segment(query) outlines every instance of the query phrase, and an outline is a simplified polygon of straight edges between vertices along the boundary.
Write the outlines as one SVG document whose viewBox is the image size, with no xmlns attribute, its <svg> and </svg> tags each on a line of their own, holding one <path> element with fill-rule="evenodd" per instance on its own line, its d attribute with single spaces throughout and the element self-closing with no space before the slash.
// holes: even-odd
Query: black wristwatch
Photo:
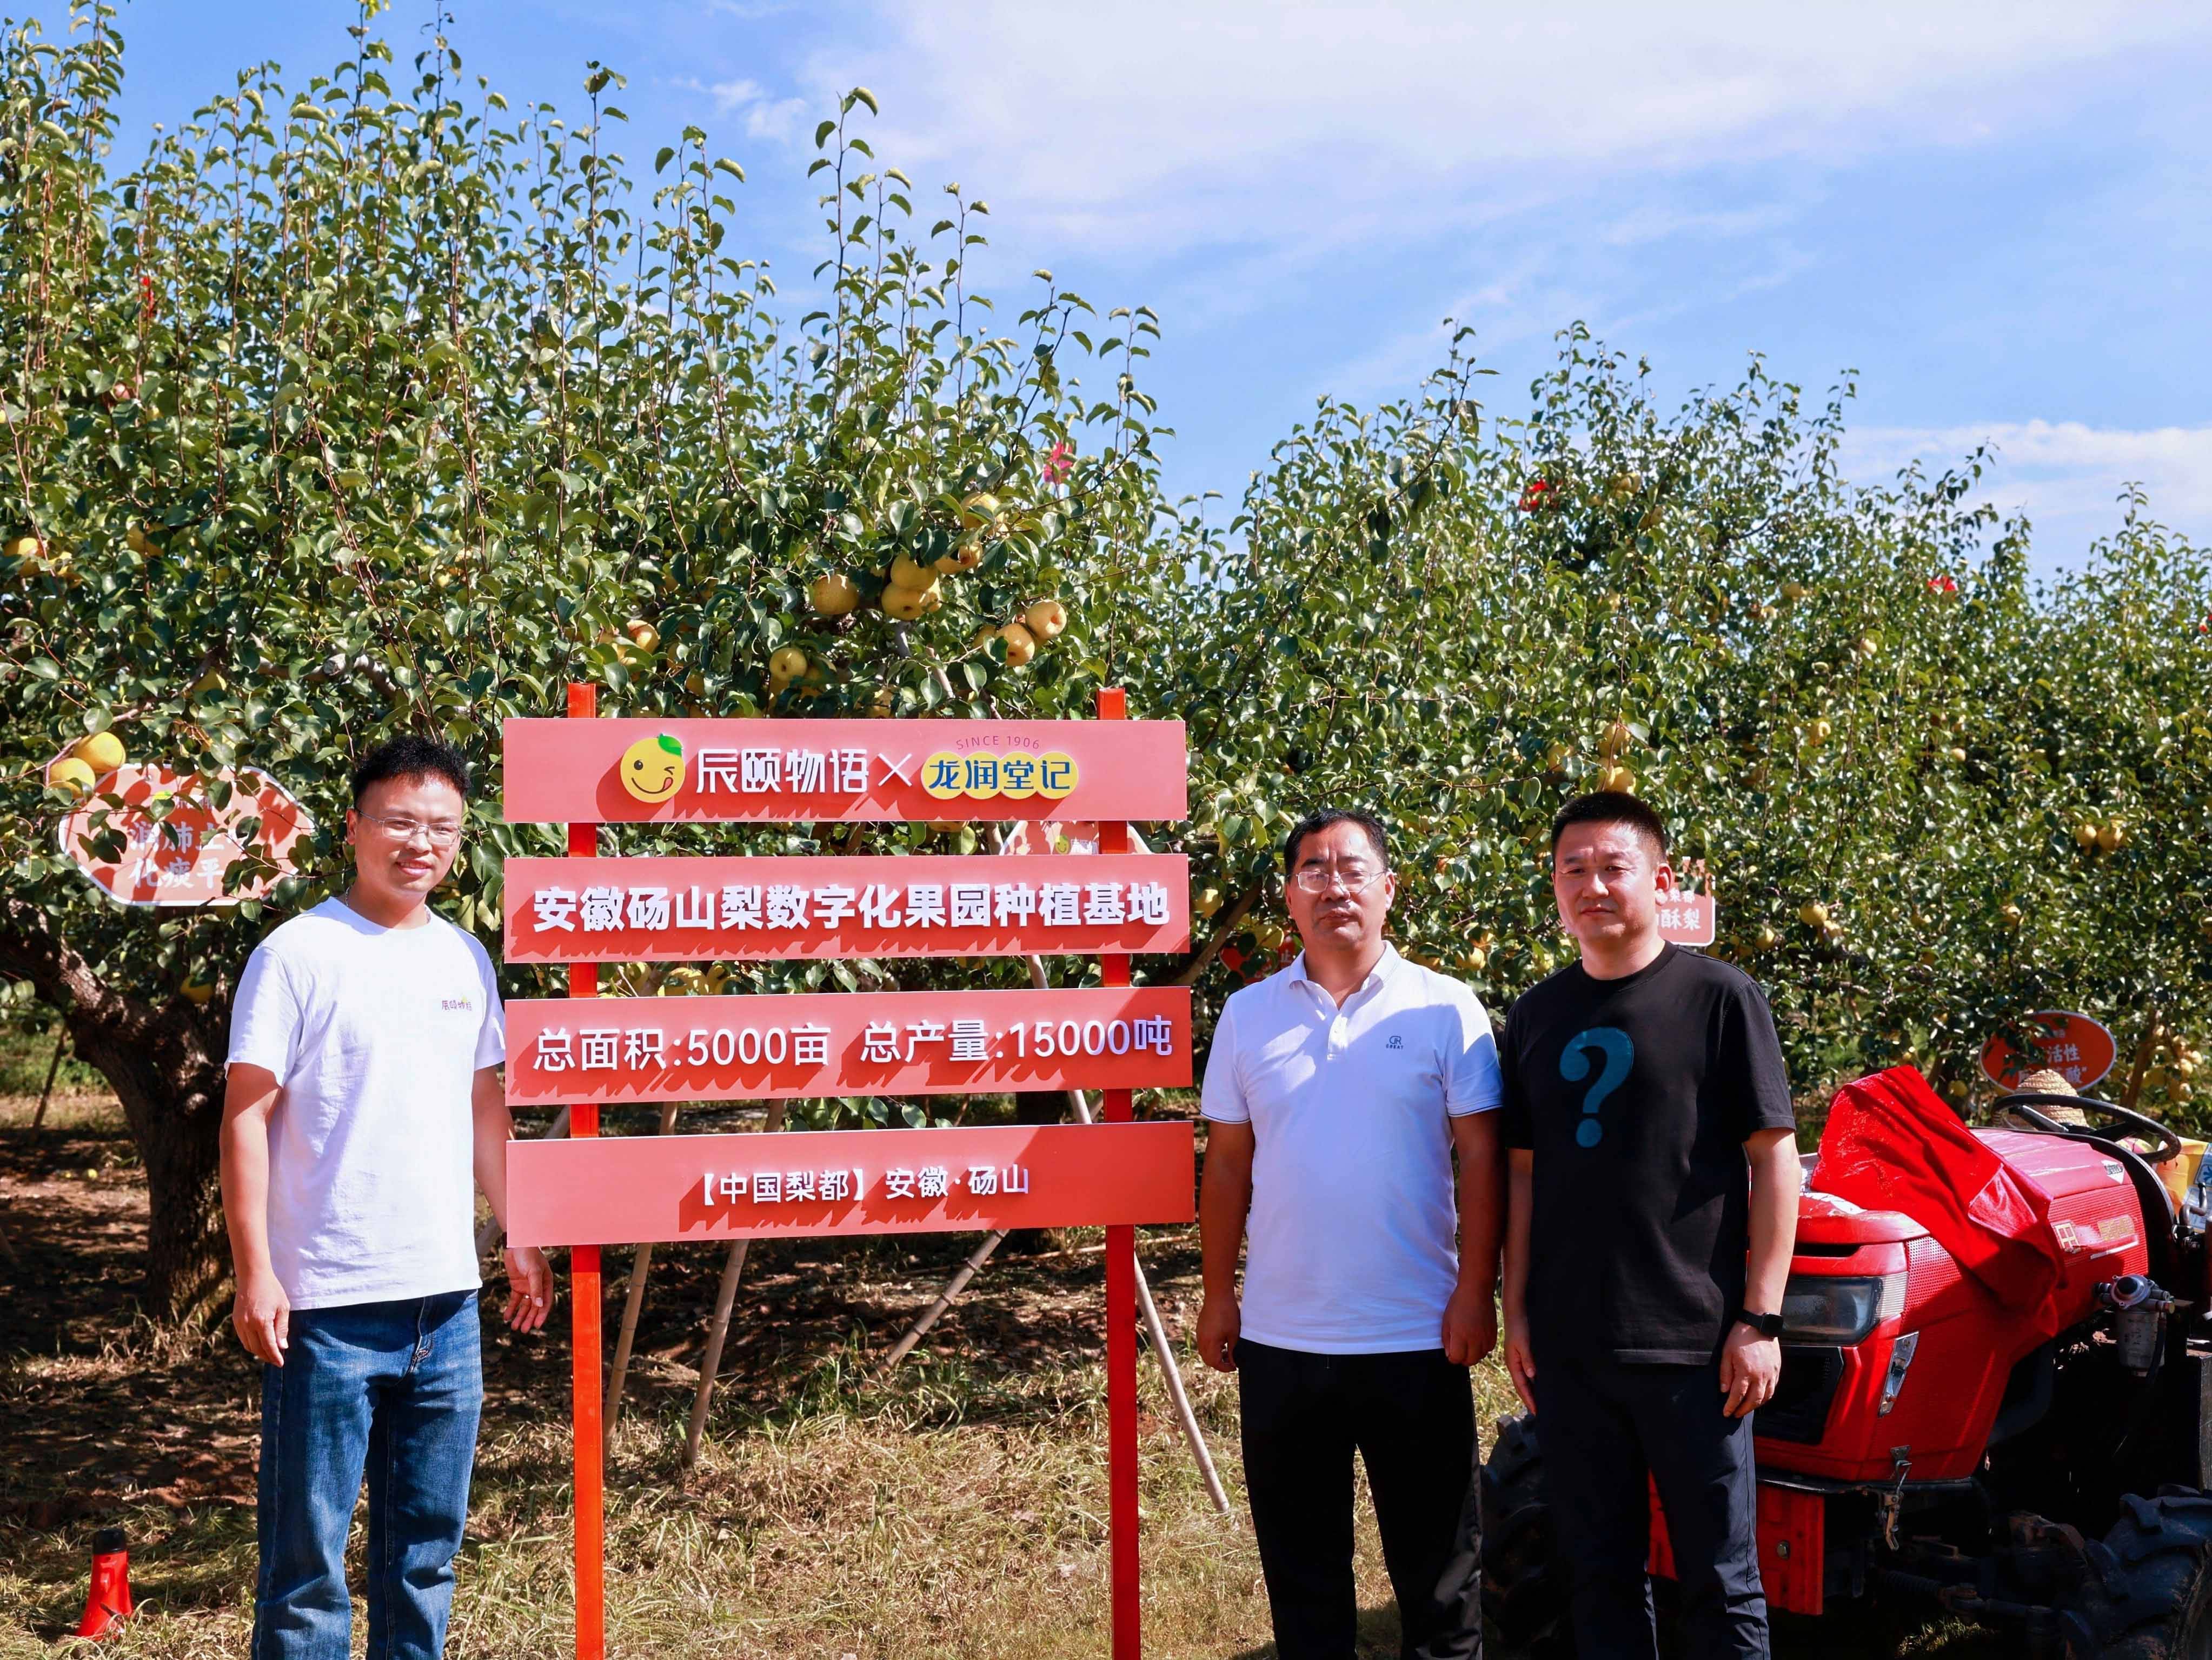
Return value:
<svg viewBox="0 0 2212 1660">
<path fill-rule="evenodd" d="M 1779 1313 L 1755 1313 L 1746 1308 L 1739 1307 L 1735 1312 L 1733 1321 L 1751 1327 L 1764 1338 L 1778 1338 L 1784 1330 L 1784 1318 Z"/>
</svg>

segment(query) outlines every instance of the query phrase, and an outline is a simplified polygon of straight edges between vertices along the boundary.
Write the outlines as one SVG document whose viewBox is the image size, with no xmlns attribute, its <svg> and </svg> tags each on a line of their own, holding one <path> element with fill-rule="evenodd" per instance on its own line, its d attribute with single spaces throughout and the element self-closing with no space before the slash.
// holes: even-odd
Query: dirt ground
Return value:
<svg viewBox="0 0 2212 1660">
<path fill-rule="evenodd" d="M 687 1477 L 679 1457 L 721 1251 L 689 1248 L 656 1253 L 610 1482 L 608 1580 L 612 1652 L 660 1655 L 824 1655 L 834 1660 L 953 1654 L 1018 1660 L 1105 1651 L 1101 1250 L 1095 1233 L 1028 1237 L 988 1266 L 895 1380 L 882 1382 L 872 1365 L 975 1243 L 962 1236 L 755 1246 L 733 1324 L 707 1451 Z M 27 1099 L 0 1100 L 0 1657 L 52 1653 L 82 1610 L 91 1532 L 109 1523 L 126 1527 L 143 1617 L 107 1653 L 167 1657 L 243 1655 L 249 1621 L 258 1375 L 226 1328 L 179 1333 L 145 1322 L 133 1300 L 144 1223 L 143 1180 L 112 1101 L 84 1094 L 59 1098 L 34 1136 Z M 459 1655 L 553 1657 L 568 1652 L 566 1307 L 556 1330 L 526 1339 L 486 1324 L 486 1418 L 449 1651 Z M 1240 1514 L 1224 1520 L 1208 1506 L 1147 1358 L 1143 1405 L 1146 1651 L 1152 1655 L 1272 1655 L 1236 1455 L 1234 1383 L 1199 1369 L 1185 1350 L 1193 1396 Z M 1778 1654 L 1996 1655 L 1990 1639 L 1906 1621 L 1784 1627 Z M 1186 1344 L 1199 1293 L 1195 1230 L 1146 1230 L 1144 1258 L 1171 1330 Z M 1395 1623 L 1370 1524 L 1363 1514 L 1358 1544 L 1363 1656 L 1395 1653 Z M 629 1258 L 608 1251 L 605 1322 L 611 1344 Z M 1477 1381 L 1485 1428 L 1508 1403 L 1501 1376 L 1485 1366 Z"/>
</svg>

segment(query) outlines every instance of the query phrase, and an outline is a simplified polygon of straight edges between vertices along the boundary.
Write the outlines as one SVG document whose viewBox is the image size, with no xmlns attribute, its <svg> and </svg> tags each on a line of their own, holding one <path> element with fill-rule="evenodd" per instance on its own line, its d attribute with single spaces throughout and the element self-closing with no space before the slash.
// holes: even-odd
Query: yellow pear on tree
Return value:
<svg viewBox="0 0 2212 1660">
<path fill-rule="evenodd" d="M 72 754 L 88 766 L 96 776 L 107 774 L 124 765 L 127 756 L 125 746 L 113 731 L 102 731 L 88 736 L 75 746 Z"/>
<path fill-rule="evenodd" d="M 1019 622 L 1008 622 L 999 630 L 1000 636 L 1005 641 L 1007 663 L 1017 667 L 1025 664 L 1034 657 L 1037 648 L 1036 639 L 1027 627 Z"/>
<path fill-rule="evenodd" d="M 893 618 L 902 621 L 912 621 L 921 617 L 925 609 L 924 597 L 921 592 L 894 582 L 886 585 L 881 594 L 879 603 L 884 612 Z"/>
<path fill-rule="evenodd" d="M 49 782 L 54 787 L 64 790 L 80 798 L 91 792 L 98 776 L 90 765 L 72 754 L 55 764 L 48 774 Z"/>
<path fill-rule="evenodd" d="M 809 588 L 809 599 L 812 608 L 818 615 L 833 617 L 848 615 L 859 607 L 861 597 L 860 591 L 849 577 L 842 573 L 830 573 L 816 578 Z"/>
<path fill-rule="evenodd" d="M 1048 597 L 1034 601 L 1025 611 L 1022 620 L 1024 626 L 1041 642 L 1049 642 L 1065 630 L 1067 621 L 1066 609 L 1059 600 Z"/>
<path fill-rule="evenodd" d="M 890 573 L 890 581 L 896 586 L 919 592 L 932 589 L 936 584 L 936 574 L 920 565 L 906 554 L 901 553 L 894 560 Z"/>
<path fill-rule="evenodd" d="M 807 671 L 809 659 L 805 651 L 797 646 L 785 646 L 774 652 L 769 660 L 770 675 L 775 679 L 785 682 L 794 681 Z"/>
</svg>

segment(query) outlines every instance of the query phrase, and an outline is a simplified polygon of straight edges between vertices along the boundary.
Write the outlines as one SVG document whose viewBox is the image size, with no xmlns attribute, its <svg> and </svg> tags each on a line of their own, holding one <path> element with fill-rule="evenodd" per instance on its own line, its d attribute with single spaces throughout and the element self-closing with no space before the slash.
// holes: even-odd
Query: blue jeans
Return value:
<svg viewBox="0 0 2212 1660">
<path fill-rule="evenodd" d="M 252 1654 L 253 1660 L 347 1660 L 352 1615 L 343 1560 L 352 1513 L 366 1472 L 368 1491 L 367 1596 L 369 1660 L 438 1660 L 454 1586 L 453 1560 L 461 1542 L 483 1393 L 477 1293 L 470 1292 L 292 1312 L 284 1366 L 264 1367 L 258 1518 L 259 1552 Z"/>
</svg>

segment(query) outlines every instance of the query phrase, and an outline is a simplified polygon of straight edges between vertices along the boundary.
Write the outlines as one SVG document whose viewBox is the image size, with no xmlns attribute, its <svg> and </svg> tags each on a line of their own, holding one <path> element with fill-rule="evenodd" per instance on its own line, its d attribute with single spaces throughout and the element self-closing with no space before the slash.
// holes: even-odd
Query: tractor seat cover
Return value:
<svg viewBox="0 0 2212 1660">
<path fill-rule="evenodd" d="M 2057 1330 L 2057 1311 L 2053 1293 L 2063 1272 L 2065 1253 L 2049 1221 L 2051 1197 L 2035 1181 L 1984 1143 L 1931 1090 L 1916 1068 L 1901 1066 L 1843 1085 L 1833 1098 L 1809 1187 L 1874 1209 L 1901 1212 L 1923 1226 L 1960 1266 L 2006 1306 L 2027 1317 L 2047 1336 Z"/>
</svg>

